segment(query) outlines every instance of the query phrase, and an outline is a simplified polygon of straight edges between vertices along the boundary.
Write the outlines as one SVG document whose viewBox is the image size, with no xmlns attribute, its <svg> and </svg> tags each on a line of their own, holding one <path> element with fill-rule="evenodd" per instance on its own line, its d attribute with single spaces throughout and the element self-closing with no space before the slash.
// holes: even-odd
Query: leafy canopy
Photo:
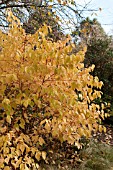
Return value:
<svg viewBox="0 0 113 170">
<path fill-rule="evenodd" d="M 77 55 L 71 54 L 72 48 L 72 44 L 66 45 L 70 38 L 68 37 L 65 41 L 52 42 L 52 40 L 46 39 L 48 32 L 52 30 L 45 25 L 32 35 L 27 35 L 20 25 L 20 21 L 9 11 L 8 16 L 8 21 L 11 23 L 10 28 L 7 34 L 0 32 L 0 43 L 1 47 L 0 56 L 0 109 L 0 153 L 1 151 L 0 160 L 0 165 L 1 169 L 10 169 L 10 167 L 28 170 L 29 169 L 38 169 L 39 165 L 38 164 L 41 159 L 46 160 L 47 154 L 43 146 L 46 144 L 45 139 L 51 138 L 51 140 L 55 138 L 61 141 L 61 142 L 66 141 L 71 144 L 75 144 L 79 149 L 81 146 L 79 141 L 82 136 L 89 137 L 91 136 L 92 131 L 103 130 L 104 128 L 97 123 L 104 114 L 103 110 L 100 110 L 99 105 L 92 103 L 95 98 L 101 97 L 101 92 L 98 90 L 102 87 L 102 82 L 99 82 L 98 78 L 94 77 L 89 74 L 94 68 L 94 65 L 88 68 L 84 68 L 83 60 L 86 48 L 76 54 Z"/>
</svg>

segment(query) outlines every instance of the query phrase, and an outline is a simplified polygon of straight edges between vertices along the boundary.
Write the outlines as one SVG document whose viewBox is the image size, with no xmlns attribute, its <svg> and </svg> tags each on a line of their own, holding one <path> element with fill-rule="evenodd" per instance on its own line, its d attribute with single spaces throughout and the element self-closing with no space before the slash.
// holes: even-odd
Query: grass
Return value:
<svg viewBox="0 0 113 170">
<path fill-rule="evenodd" d="M 75 163 L 73 159 L 72 162 L 73 163 L 69 163 L 70 160 L 64 158 L 64 160 L 59 158 L 59 163 L 54 164 L 50 164 L 46 165 L 44 163 L 40 170 L 113 170 L 113 146 L 108 145 L 103 143 L 96 142 L 93 140 L 91 140 L 88 144 L 88 145 L 83 148 L 77 155 L 77 159 L 74 160 L 76 161 Z"/>
<path fill-rule="evenodd" d="M 89 145 L 86 149 L 85 147 L 82 151 L 81 150 L 79 154 L 81 161 L 82 159 L 82 162 L 79 168 L 81 170 L 108 170 L 112 169 L 113 170 L 113 146 L 108 145 L 103 143 L 96 142 L 93 140 L 87 145 Z"/>
</svg>

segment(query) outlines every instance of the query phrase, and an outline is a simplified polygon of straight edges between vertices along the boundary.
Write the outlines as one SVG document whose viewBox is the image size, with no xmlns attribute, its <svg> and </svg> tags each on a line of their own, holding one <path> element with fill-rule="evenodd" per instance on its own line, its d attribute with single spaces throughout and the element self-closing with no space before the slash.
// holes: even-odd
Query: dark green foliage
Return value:
<svg viewBox="0 0 113 170">
<path fill-rule="evenodd" d="M 113 69 L 113 48 L 111 46 L 112 39 L 108 37 L 104 39 L 92 39 L 90 46 L 89 44 L 87 50 L 85 57 L 85 67 L 87 67 L 93 64 L 95 65 L 95 68 L 92 74 L 94 75 L 92 76 L 98 76 L 101 81 L 103 81 L 104 85 L 102 88 L 103 96 L 102 94 L 102 99 L 106 102 L 110 102 L 112 106 L 113 102 Z"/>
</svg>

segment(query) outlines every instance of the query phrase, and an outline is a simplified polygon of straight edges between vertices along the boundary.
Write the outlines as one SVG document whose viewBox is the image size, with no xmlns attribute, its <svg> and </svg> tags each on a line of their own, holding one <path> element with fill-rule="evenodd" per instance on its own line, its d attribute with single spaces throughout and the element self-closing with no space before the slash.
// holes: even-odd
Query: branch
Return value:
<svg viewBox="0 0 113 170">
<path fill-rule="evenodd" d="M 25 8 L 28 7 L 34 6 L 37 7 L 42 8 L 43 7 L 47 7 L 45 5 L 41 5 L 37 6 L 39 5 L 29 4 L 19 4 L 21 5 L 17 4 L 13 4 L 13 5 L 2 6 L 1 5 L 0 10 L 4 9 L 18 7 L 22 7 L 20 8 L 25 7 Z"/>
</svg>

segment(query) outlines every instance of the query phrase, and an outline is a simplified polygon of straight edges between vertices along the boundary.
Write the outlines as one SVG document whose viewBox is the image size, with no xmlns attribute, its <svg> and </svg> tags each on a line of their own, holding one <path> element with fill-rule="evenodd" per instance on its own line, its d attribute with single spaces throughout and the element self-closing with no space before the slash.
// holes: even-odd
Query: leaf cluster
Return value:
<svg viewBox="0 0 113 170">
<path fill-rule="evenodd" d="M 15 169 L 19 168 L 20 170 L 37 169 L 39 168 L 39 162 L 42 160 L 46 161 L 47 153 L 44 147 L 45 143 L 45 138 L 58 139 L 61 143 L 66 141 L 70 144 L 74 144 L 79 148 L 81 147 L 80 140 L 82 136 L 90 137 L 92 132 L 106 130 L 96 122 L 100 121 L 100 116 L 104 118 L 104 114 L 103 109 L 101 110 L 99 105 L 93 103 L 95 98 L 101 97 L 101 92 L 102 82 L 99 82 L 98 77 L 94 77 L 89 74 L 94 68 L 94 65 L 88 68 L 84 68 L 83 60 L 86 48 L 76 54 L 77 55 L 71 54 L 72 48 L 72 44 L 67 46 L 66 43 L 71 39 L 69 37 L 63 41 L 53 42 L 50 40 L 46 39 L 46 37 L 50 28 L 45 25 L 32 35 L 30 33 L 28 36 L 22 28 L 19 20 L 9 12 L 7 21 L 11 23 L 10 28 L 7 34 L 0 32 L 0 43 L 1 47 L 0 56 L 0 111 L 0 166 L 1 169 Z"/>
</svg>

